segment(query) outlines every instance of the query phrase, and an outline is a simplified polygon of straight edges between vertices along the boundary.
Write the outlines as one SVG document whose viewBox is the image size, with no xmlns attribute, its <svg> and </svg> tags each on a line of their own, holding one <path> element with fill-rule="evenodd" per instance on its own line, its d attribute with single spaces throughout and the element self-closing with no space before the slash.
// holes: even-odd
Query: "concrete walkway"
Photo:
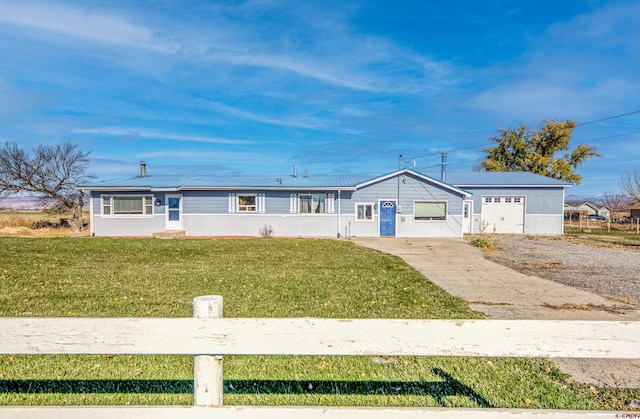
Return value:
<svg viewBox="0 0 640 419">
<path fill-rule="evenodd" d="M 598 295 L 537 277 L 529 276 L 485 259 L 481 251 L 461 239 L 368 238 L 350 238 L 355 244 L 398 256 L 434 283 L 451 294 L 465 299 L 473 310 L 482 312 L 495 319 L 543 319 L 566 320 L 617 320 L 621 321 L 640 320 L 640 313 L 636 310 L 615 313 L 621 304 L 606 299 Z M 640 360 L 609 360 L 553 359 L 560 369 L 572 375 L 574 380 L 590 384 L 630 388 L 640 388 Z M 592 309 L 571 309 L 566 307 L 582 308 L 589 307 Z"/>
</svg>

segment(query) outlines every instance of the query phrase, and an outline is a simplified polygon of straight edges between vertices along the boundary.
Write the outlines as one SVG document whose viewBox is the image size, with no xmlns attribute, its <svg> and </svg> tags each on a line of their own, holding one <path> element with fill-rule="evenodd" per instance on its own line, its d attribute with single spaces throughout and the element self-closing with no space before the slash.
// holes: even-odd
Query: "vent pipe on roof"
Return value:
<svg viewBox="0 0 640 419">
<path fill-rule="evenodd" d="M 296 178 L 297 178 L 297 166 L 294 165 L 293 168 L 293 177 Z"/>
<path fill-rule="evenodd" d="M 146 162 L 144 161 L 140 161 L 140 177 L 146 177 Z"/>
<path fill-rule="evenodd" d="M 442 159 L 441 166 L 441 180 L 442 182 L 446 182 L 446 159 L 447 153 L 445 152 L 444 151 L 441 155 Z"/>
<path fill-rule="evenodd" d="M 309 173 L 308 169 L 305 169 L 305 172 L 304 177 L 307 178 L 309 177 Z"/>
</svg>

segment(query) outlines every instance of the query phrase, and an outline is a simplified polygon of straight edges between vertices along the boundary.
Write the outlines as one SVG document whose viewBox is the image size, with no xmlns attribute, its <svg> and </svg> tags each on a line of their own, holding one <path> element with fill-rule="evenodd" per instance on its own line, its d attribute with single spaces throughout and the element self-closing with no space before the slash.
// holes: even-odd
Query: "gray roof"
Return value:
<svg viewBox="0 0 640 419">
<path fill-rule="evenodd" d="M 440 174 L 424 174 L 407 169 L 382 175 L 315 175 L 294 177 L 290 175 L 279 176 L 275 175 L 244 176 L 232 175 L 217 176 L 213 175 L 194 175 L 190 176 L 176 175 L 160 175 L 136 176 L 117 179 L 104 180 L 80 186 L 84 189 L 93 190 L 121 189 L 142 190 L 164 190 L 233 189 L 330 189 L 341 188 L 345 190 L 354 190 L 359 186 L 401 173 L 409 173 L 431 179 L 436 183 L 440 183 Z M 532 186 L 544 186 L 565 187 L 570 185 L 562 181 L 530 173 L 520 172 L 474 172 L 470 173 L 447 173 L 445 184 L 459 188 L 478 186 L 515 186 L 519 187 Z"/>
<path fill-rule="evenodd" d="M 312 189 L 333 188 L 354 188 L 359 184 L 366 182 L 378 176 L 356 175 L 294 177 L 290 175 L 286 176 L 228 176 L 202 175 L 192 176 L 170 175 L 149 175 L 144 177 L 138 176 L 100 181 L 87 185 L 81 186 L 85 189 L 129 188 L 150 189 L 210 189 L 214 188 L 223 189 L 253 188 L 257 189 L 266 188 L 289 188 L 293 189 L 306 188 Z"/>
<path fill-rule="evenodd" d="M 459 173 L 451 172 L 446 174 L 445 182 L 459 187 L 488 186 L 514 186 L 519 187 L 532 186 L 568 187 L 572 185 L 563 181 L 544 176 L 529 172 L 475 172 Z M 440 175 L 431 174 L 433 178 L 440 179 Z"/>
</svg>

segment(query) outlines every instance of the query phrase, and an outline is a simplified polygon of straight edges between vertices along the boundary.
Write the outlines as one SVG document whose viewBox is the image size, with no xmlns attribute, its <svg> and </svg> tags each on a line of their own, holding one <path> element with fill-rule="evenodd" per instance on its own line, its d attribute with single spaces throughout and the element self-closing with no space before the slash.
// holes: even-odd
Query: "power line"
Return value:
<svg viewBox="0 0 640 419">
<path fill-rule="evenodd" d="M 588 121 L 588 122 L 577 124 L 576 127 L 595 123 L 604 121 L 618 118 L 634 114 L 640 113 L 640 110 L 635 110 L 637 111 L 634 111 L 609 117 L 604 118 L 592 121 Z"/>
<path fill-rule="evenodd" d="M 626 133 L 609 136 L 595 139 L 591 140 L 585 140 L 585 143 L 590 143 L 605 140 L 613 138 L 621 137 L 630 135 L 640 133 L 640 130 L 636 130 L 638 131 L 634 131 Z"/>
</svg>

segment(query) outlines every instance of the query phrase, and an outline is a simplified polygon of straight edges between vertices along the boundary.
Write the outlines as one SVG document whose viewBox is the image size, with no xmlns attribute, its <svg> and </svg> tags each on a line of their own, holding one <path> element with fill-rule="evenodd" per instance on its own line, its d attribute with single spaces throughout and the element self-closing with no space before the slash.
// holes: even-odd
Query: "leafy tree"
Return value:
<svg viewBox="0 0 640 419">
<path fill-rule="evenodd" d="M 0 195 L 21 192 L 33 193 L 48 205 L 52 205 L 64 208 L 71 214 L 70 224 L 73 231 L 83 230 L 82 209 L 86 199 L 85 195 L 78 189 L 78 185 L 87 181 L 91 177 L 85 174 L 89 160 L 87 156 L 91 153 L 78 150 L 76 146 L 67 142 L 60 145 L 39 145 L 33 149 L 31 155 L 16 144 L 7 142 L 0 150 Z"/>
<path fill-rule="evenodd" d="M 632 172 L 634 173 L 628 172 L 623 173 L 621 181 L 621 185 L 633 202 L 640 202 L 640 173 L 637 168 Z"/>
<path fill-rule="evenodd" d="M 547 121 L 539 130 L 532 130 L 521 124 L 516 129 L 509 129 L 499 128 L 500 135 L 490 138 L 497 143 L 496 147 L 485 149 L 487 156 L 480 166 L 487 171 L 495 172 L 514 171 L 525 171 L 535 173 L 576 184 L 581 183 L 581 176 L 572 171 L 589 158 L 600 156 L 595 147 L 591 147 L 581 144 L 575 147 L 571 152 L 556 156 L 559 152 L 568 151 L 573 129 L 577 126 L 574 121 L 568 120 L 566 121 Z"/>
</svg>

